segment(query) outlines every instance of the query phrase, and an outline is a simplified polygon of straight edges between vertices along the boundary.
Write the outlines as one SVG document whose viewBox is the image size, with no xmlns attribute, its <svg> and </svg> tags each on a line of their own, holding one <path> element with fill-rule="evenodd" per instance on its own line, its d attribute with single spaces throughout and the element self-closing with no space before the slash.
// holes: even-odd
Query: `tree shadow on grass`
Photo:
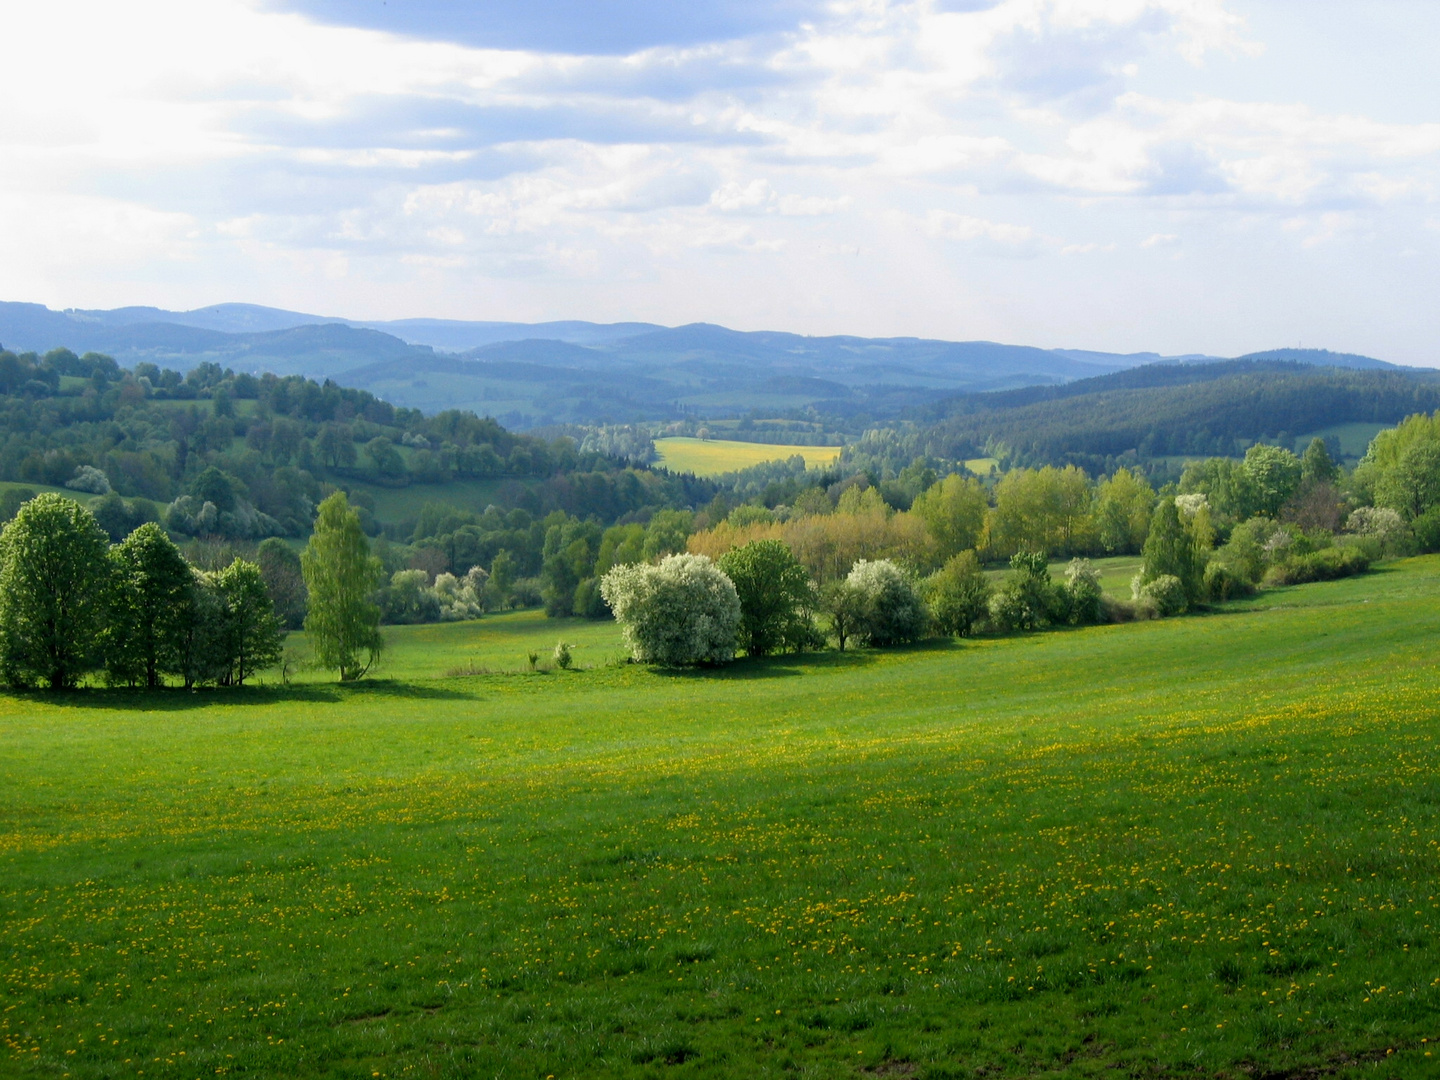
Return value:
<svg viewBox="0 0 1440 1080">
<path fill-rule="evenodd" d="M 14 698 L 61 707 L 128 712 L 180 712 L 216 706 L 288 704 L 339 705 L 355 697 L 390 698 L 420 700 L 474 700 L 476 695 L 459 690 L 390 680 L 363 680 L 355 683 L 305 684 L 282 686 L 210 687 L 188 690 L 178 687 L 149 690 L 122 688 L 89 688 L 56 692 L 41 690 L 11 692 Z"/>
<path fill-rule="evenodd" d="M 843 652 L 831 651 L 758 657 L 745 657 L 723 666 L 704 666 L 689 668 L 652 668 L 657 675 L 673 678 L 711 680 L 747 680 L 780 678 L 800 676 L 806 671 L 863 669 L 874 665 L 887 655 L 944 652 L 955 651 L 964 647 L 950 639 L 935 639 L 898 647 L 869 649 L 850 648 Z"/>
</svg>

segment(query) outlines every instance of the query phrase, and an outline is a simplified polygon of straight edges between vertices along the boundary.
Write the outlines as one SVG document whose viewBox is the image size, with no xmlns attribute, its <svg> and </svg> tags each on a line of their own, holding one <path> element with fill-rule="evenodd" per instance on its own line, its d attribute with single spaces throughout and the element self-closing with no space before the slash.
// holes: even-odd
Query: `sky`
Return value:
<svg viewBox="0 0 1440 1080">
<path fill-rule="evenodd" d="M 485 3 L 385 0 L 53 0 L 0 5 L 0 39 L 8 43 L 0 101 L 0 297 L 64 308 L 148 304 L 180 310 L 233 300 L 353 318 L 714 322 L 740 329 L 994 340 L 1047 347 L 1228 355 L 1295 345 L 1364 353 L 1401 363 L 1440 365 L 1440 79 L 1440 5 L 1428 0 L 838 0 L 493 0 Z"/>
</svg>

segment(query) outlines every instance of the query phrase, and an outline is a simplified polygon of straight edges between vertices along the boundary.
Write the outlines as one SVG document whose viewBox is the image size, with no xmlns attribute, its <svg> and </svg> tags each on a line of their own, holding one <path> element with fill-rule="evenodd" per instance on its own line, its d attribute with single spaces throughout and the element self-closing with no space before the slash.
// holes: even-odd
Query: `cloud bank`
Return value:
<svg viewBox="0 0 1440 1080">
<path fill-rule="evenodd" d="M 80 306 L 150 302 L 173 308 L 236 299 L 374 318 L 426 315 L 466 318 L 716 321 L 743 328 L 981 338 L 1092 348 L 1235 352 L 1300 340 L 1425 364 L 1437 325 L 1425 299 L 1440 253 L 1434 222 L 1440 124 L 1332 110 L 1295 95 L 1268 101 L 1229 92 L 1230 73 L 1265 64 L 1273 44 L 1256 35 L 1245 8 L 1219 0 L 1040 0 L 722 4 L 676 15 L 672 4 L 496 4 L 489 22 L 448 16 L 443 5 L 296 4 L 143 0 L 124 5 L 61 1 L 0 11 L 0 35 L 14 43 L 0 117 L 0 232 L 10 241 L 0 284 L 4 297 Z"/>
</svg>

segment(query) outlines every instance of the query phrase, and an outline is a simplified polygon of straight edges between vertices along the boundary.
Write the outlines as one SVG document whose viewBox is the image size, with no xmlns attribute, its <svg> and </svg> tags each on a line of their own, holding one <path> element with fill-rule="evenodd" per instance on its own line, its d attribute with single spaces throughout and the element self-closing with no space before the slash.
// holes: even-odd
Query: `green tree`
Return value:
<svg viewBox="0 0 1440 1080">
<path fill-rule="evenodd" d="M 983 530 L 988 501 L 985 491 L 975 478 L 952 474 L 921 493 L 913 502 L 910 510 L 924 521 L 928 532 L 935 542 L 940 559 L 947 559 L 963 551 L 977 547 Z"/>
<path fill-rule="evenodd" d="M 845 577 L 828 583 L 821 589 L 820 600 L 821 608 L 829 618 L 832 632 L 836 639 L 839 651 L 843 652 L 848 641 L 860 633 L 865 611 L 865 594 Z"/>
<path fill-rule="evenodd" d="M 1047 466 L 1038 470 L 1016 469 L 1005 474 L 996 486 L 996 505 L 990 519 L 990 545 L 997 553 L 1008 554 L 1025 549 L 1067 553 L 1089 550 L 1093 541 L 1091 534 L 1093 492 L 1086 474 L 1074 465 L 1060 469 Z"/>
<path fill-rule="evenodd" d="M 1101 482 L 1097 488 L 1094 515 L 1096 532 L 1101 545 L 1108 554 L 1137 554 L 1143 546 L 1155 502 L 1155 491 L 1144 477 L 1125 468 L 1120 468 L 1111 476 Z"/>
<path fill-rule="evenodd" d="M 1203 574 L 1205 564 L 1197 549 L 1195 538 L 1187 528 L 1174 498 L 1168 497 L 1161 500 L 1153 513 L 1150 531 L 1144 546 L 1142 569 L 1131 585 L 1138 599 L 1144 586 L 1161 577 L 1172 576 L 1180 581 L 1187 599 L 1192 602 L 1202 598 L 1204 589 Z"/>
<path fill-rule="evenodd" d="M 926 598 L 935 628 L 946 635 L 968 636 L 979 621 L 986 615 L 992 589 L 973 550 L 965 550 L 951 557 L 942 569 L 933 574 L 926 582 Z"/>
<path fill-rule="evenodd" d="M 271 537 L 261 542 L 257 551 L 256 561 L 265 582 L 266 589 L 273 602 L 276 615 L 286 629 L 298 629 L 302 626 L 306 611 L 307 597 L 299 553 L 279 537 Z"/>
<path fill-rule="evenodd" d="M 1440 503 L 1440 442 L 1426 440 L 1413 442 L 1402 451 L 1396 460 L 1382 471 L 1375 486 L 1375 498 L 1378 505 L 1396 510 L 1409 521 L 1418 518 Z"/>
<path fill-rule="evenodd" d="M 223 644 L 225 673 L 220 680 L 225 685 L 243 686 L 246 679 L 255 672 L 274 666 L 280 659 L 284 634 L 258 565 L 237 557 L 230 565 L 213 576 L 213 586 L 220 602 L 221 616 L 220 640 Z"/>
<path fill-rule="evenodd" d="M 929 615 L 910 578 L 891 560 L 862 560 L 856 562 L 847 578 L 848 582 L 862 597 L 862 614 L 856 633 L 873 646 L 890 646 L 912 642 L 924 635 Z"/>
<path fill-rule="evenodd" d="M 182 640 L 194 582 L 192 570 L 181 553 L 162 528 L 154 523 L 145 523 L 110 550 L 114 587 L 105 647 L 107 672 L 111 681 L 154 688 L 161 686 L 163 674 L 183 674 Z"/>
<path fill-rule="evenodd" d="M 763 656 L 782 649 L 803 649 L 814 637 L 811 613 L 814 604 L 814 587 L 809 575 L 786 544 L 778 540 L 756 540 L 727 552 L 719 559 L 718 566 L 733 581 L 741 606 L 739 642 L 749 656 Z"/>
<path fill-rule="evenodd" d="M 1026 631 L 1038 629 L 1065 617 L 1065 594 L 1052 580 L 1046 555 L 1043 551 L 1022 551 L 1011 556 L 1009 572 L 990 601 L 989 612 L 996 624 L 1005 629 Z"/>
<path fill-rule="evenodd" d="M 82 676 L 100 666 L 99 648 L 107 621 L 111 588 L 107 536 L 89 511 L 74 501 L 50 492 L 26 502 L 0 535 L 0 672 L 12 686 L 25 687 L 43 684 L 55 690 L 76 686 Z"/>
<path fill-rule="evenodd" d="M 1280 509 L 1294 495 L 1300 484 L 1302 472 L 1302 462 L 1290 451 L 1281 447 L 1257 444 L 1248 448 L 1242 468 L 1254 484 L 1255 496 L 1254 512 L 1273 517 L 1278 515 Z"/>
<path fill-rule="evenodd" d="M 601 581 L 602 595 L 611 608 L 635 660 L 669 666 L 729 662 L 734 656 L 741 613 L 740 600 L 730 579 L 705 556 L 678 554 L 665 557 L 658 565 L 624 565 L 613 568 Z"/>
<path fill-rule="evenodd" d="M 368 671 L 383 649 L 383 639 L 379 630 L 380 609 L 368 597 L 382 579 L 383 569 L 379 559 L 373 557 L 359 520 L 342 492 L 336 492 L 321 502 L 311 538 L 300 560 L 309 597 L 309 610 L 304 623 L 316 655 L 323 667 L 338 671 L 342 682 L 358 679 Z"/>
<path fill-rule="evenodd" d="M 1328 484 L 1334 483 L 1339 477 L 1340 470 L 1331 457 L 1323 439 L 1315 436 L 1310 443 L 1301 459 L 1302 484 L 1311 486 L 1323 483 Z"/>
</svg>

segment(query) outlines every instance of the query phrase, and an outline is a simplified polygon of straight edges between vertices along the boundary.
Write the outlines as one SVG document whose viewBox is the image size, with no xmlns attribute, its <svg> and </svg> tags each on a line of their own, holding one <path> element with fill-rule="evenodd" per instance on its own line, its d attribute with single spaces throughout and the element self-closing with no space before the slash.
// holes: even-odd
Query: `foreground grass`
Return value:
<svg viewBox="0 0 1440 1080">
<path fill-rule="evenodd" d="M 671 676 L 634 667 L 206 694 L 27 696 L 0 704 L 0 1074 L 27 1076 L 694 1076 L 1252 1075 L 1428 1076 L 1437 1014 L 1437 677 L 1440 559 L 1422 559 L 1356 579 L 1274 592 L 1225 614 L 908 650 L 738 664 L 722 672 Z"/>
</svg>

